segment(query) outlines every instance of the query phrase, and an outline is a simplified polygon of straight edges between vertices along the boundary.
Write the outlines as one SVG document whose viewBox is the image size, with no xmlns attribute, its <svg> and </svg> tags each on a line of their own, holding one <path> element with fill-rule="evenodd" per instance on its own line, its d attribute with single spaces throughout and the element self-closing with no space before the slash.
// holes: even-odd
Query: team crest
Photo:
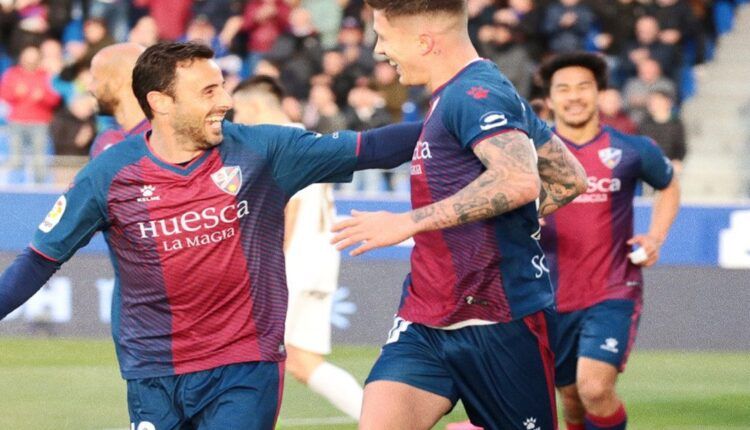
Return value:
<svg viewBox="0 0 750 430">
<path fill-rule="evenodd" d="M 622 157 L 622 150 L 620 149 L 610 147 L 598 151 L 598 154 L 601 161 L 605 166 L 611 169 L 615 168 L 621 161 Z"/>
<path fill-rule="evenodd" d="M 211 175 L 211 177 L 215 184 L 223 191 L 231 195 L 237 196 L 242 184 L 242 174 L 239 166 L 226 166 Z"/>
</svg>

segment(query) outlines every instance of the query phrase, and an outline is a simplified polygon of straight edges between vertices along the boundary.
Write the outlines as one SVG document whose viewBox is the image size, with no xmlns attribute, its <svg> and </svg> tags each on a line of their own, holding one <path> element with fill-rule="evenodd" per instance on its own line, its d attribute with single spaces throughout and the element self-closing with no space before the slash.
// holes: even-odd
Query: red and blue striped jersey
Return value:
<svg viewBox="0 0 750 430">
<path fill-rule="evenodd" d="M 150 122 L 146 119 L 144 119 L 131 129 L 126 131 L 120 128 L 116 128 L 105 130 L 98 134 L 91 146 L 89 153 L 91 158 L 95 158 L 104 151 L 114 145 L 126 139 L 131 136 L 138 135 L 144 133 L 150 129 Z"/>
<path fill-rule="evenodd" d="M 285 357 L 283 339 L 287 297 L 283 250 L 284 208 L 288 199 L 297 191 L 314 182 L 348 181 L 356 164 L 358 134 L 346 131 L 324 136 L 290 127 L 270 126 L 247 127 L 224 122 L 224 141 L 182 167 L 160 160 L 148 147 L 148 134 L 131 137 L 97 156 L 78 174 L 72 187 L 63 195 L 34 236 L 32 248 L 51 259 L 64 262 L 99 230 L 104 231 L 115 273 L 112 331 L 123 378 L 130 379 L 188 373 L 233 363 L 257 361 L 282 361 Z"/>
<path fill-rule="evenodd" d="M 623 134 L 609 127 L 603 127 L 598 135 L 589 142 L 578 145 L 561 138 L 587 171 L 588 189 L 572 202 L 546 217 L 542 233 L 542 245 L 546 254 L 553 283 L 556 289 L 558 311 L 567 312 L 583 309 L 608 299 L 641 299 L 643 278 L 640 267 L 631 263 L 627 256 L 631 249 L 627 242 L 633 235 L 633 201 L 638 181 L 642 180 L 656 189 L 664 189 L 671 182 L 673 171 L 671 164 L 655 143 L 648 138 Z"/>
<path fill-rule="evenodd" d="M 538 242 L 539 227 L 536 206 L 533 202 L 502 215 L 442 230 L 416 234 L 411 259 L 411 272 L 405 281 L 398 315 L 406 320 L 436 327 L 447 327 L 474 320 L 501 322 L 516 320 L 553 304 L 553 293 L 549 277 L 543 265 L 543 253 Z M 454 195 L 487 170 L 472 150 L 476 144 L 495 135 L 517 129 L 527 134 L 537 146 L 549 142 L 551 132 L 492 62 L 478 59 L 468 65 L 432 95 L 429 115 L 426 119 L 411 162 L 411 197 L 413 209 L 420 208 Z"/>
</svg>

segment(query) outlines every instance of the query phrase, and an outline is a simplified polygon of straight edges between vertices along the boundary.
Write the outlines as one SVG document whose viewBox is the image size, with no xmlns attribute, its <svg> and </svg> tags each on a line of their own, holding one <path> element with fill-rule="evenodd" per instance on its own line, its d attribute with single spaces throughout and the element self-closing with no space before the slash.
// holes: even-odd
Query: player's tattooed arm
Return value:
<svg viewBox="0 0 750 430">
<path fill-rule="evenodd" d="M 557 136 L 553 135 L 549 141 L 537 149 L 538 159 L 537 165 L 542 186 L 539 198 L 539 216 L 543 217 L 550 214 L 571 201 L 586 190 L 586 173 L 583 167 Z"/>
<path fill-rule="evenodd" d="M 383 211 L 377 212 L 366 212 L 352 211 L 352 217 L 334 225 L 333 230 L 336 234 L 332 241 L 340 250 L 359 243 L 359 246 L 349 254 L 355 256 L 374 249 L 399 243 L 420 232 L 447 228 L 499 215 L 533 201 L 538 197 L 540 186 L 535 150 L 530 140 L 524 133 L 514 130 L 488 138 L 475 145 L 474 152 L 486 168 L 484 172 L 455 195 L 414 211 L 398 214 Z"/>
<path fill-rule="evenodd" d="M 540 187 L 533 145 L 524 133 L 515 130 L 491 137 L 477 144 L 473 150 L 487 170 L 467 186 L 451 197 L 411 212 L 411 220 L 420 226 L 419 231 L 442 229 L 503 214 L 530 202 L 537 198 Z"/>
</svg>

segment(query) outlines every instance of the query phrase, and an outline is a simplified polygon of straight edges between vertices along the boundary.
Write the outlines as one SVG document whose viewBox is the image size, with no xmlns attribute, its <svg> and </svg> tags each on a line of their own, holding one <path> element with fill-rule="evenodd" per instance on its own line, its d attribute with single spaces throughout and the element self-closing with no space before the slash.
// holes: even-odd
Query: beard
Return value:
<svg viewBox="0 0 750 430">
<path fill-rule="evenodd" d="M 595 110 L 585 117 L 581 119 L 569 119 L 562 116 L 561 115 L 561 119 L 566 126 L 573 128 L 582 128 L 591 122 L 595 115 L 598 115 L 598 112 Z"/>
<path fill-rule="evenodd" d="M 205 121 L 202 117 L 199 122 L 191 118 L 182 117 L 176 119 L 173 124 L 176 136 L 179 140 L 188 143 L 192 149 L 199 150 L 207 150 L 212 148 L 219 144 L 222 139 L 221 133 L 217 139 L 207 134 Z"/>
</svg>

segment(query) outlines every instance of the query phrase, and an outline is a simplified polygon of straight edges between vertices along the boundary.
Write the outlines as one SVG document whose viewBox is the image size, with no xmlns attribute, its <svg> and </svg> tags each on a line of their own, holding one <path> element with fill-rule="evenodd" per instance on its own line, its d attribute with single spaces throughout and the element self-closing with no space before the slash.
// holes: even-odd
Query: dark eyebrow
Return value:
<svg viewBox="0 0 750 430">
<path fill-rule="evenodd" d="M 219 84 L 211 84 L 206 86 L 201 89 L 201 92 L 205 92 L 211 89 L 216 88 L 220 86 Z M 222 81 L 222 85 L 226 82 Z"/>
</svg>

